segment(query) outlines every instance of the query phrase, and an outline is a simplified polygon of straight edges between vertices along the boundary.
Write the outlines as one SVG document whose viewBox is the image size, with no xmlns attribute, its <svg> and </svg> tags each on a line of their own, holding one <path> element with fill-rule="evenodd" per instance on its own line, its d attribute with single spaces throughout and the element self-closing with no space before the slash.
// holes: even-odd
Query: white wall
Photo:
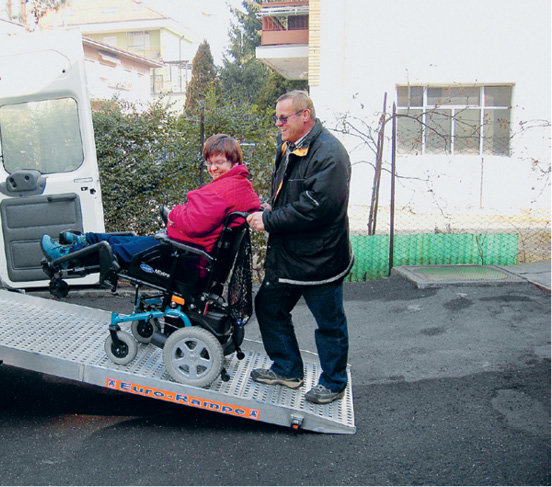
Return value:
<svg viewBox="0 0 552 487">
<path fill-rule="evenodd" d="M 161 56 L 165 61 L 186 60 L 191 60 L 197 49 L 197 45 L 193 50 L 192 43 L 185 37 L 181 37 L 166 29 L 160 29 L 160 44 L 162 48 Z"/>
<path fill-rule="evenodd" d="M 336 118 L 345 113 L 361 118 L 375 128 L 382 109 L 384 92 L 388 94 L 388 111 L 396 98 L 396 84 L 514 83 L 511 118 L 512 131 L 521 133 L 514 136 L 511 143 L 511 157 L 469 156 L 400 156 L 397 161 L 399 175 L 415 177 L 419 180 L 401 180 L 397 189 L 397 205 L 414 202 L 422 206 L 432 206 L 437 198 L 446 208 L 468 210 L 513 211 L 532 208 L 550 208 L 550 127 L 520 131 L 520 123 L 525 122 L 538 126 L 551 121 L 550 36 L 550 0 L 465 0 L 461 2 L 448 0 L 321 0 L 321 84 L 310 89 L 319 116 L 329 128 L 334 126 Z M 373 177 L 371 165 L 360 161 L 374 161 L 374 155 L 358 146 L 358 140 L 340 136 L 346 142 L 354 166 L 351 202 L 369 204 Z M 388 200 L 388 180 L 384 178 L 381 184 L 380 203 Z M 390 143 L 387 139 L 386 163 L 390 161 Z M 385 135 L 391 135 L 390 124 Z"/>
<path fill-rule="evenodd" d="M 96 50 L 87 47 L 85 50 L 85 64 L 88 92 L 90 99 L 110 99 L 114 97 L 137 105 L 145 108 L 151 100 L 150 77 L 149 67 L 141 65 L 125 59 L 119 64 L 107 64 L 101 60 Z"/>
<path fill-rule="evenodd" d="M 114 97 L 133 103 L 146 104 L 150 101 L 150 80 L 149 76 L 135 71 L 129 71 L 119 66 L 115 68 L 103 65 L 97 62 L 87 60 L 86 64 L 86 68 L 88 83 L 89 95 L 91 99 L 110 99 Z"/>
</svg>

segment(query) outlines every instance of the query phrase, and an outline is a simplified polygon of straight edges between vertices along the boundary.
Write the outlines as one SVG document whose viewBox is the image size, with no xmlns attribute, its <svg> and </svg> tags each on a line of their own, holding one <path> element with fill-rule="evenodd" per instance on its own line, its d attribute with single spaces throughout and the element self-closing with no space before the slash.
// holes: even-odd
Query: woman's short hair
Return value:
<svg viewBox="0 0 552 487">
<path fill-rule="evenodd" d="M 302 90 L 293 90 L 280 96 L 277 100 L 277 102 L 287 99 L 292 99 L 293 107 L 296 111 L 309 109 L 311 116 L 313 120 L 317 117 L 316 116 L 314 105 L 312 100 L 307 92 Z"/>
<path fill-rule="evenodd" d="M 211 136 L 205 141 L 202 151 L 204 159 L 207 160 L 213 155 L 219 154 L 223 154 L 233 165 L 242 163 L 243 158 L 241 148 L 238 142 L 231 136 L 224 134 L 216 134 Z"/>
</svg>

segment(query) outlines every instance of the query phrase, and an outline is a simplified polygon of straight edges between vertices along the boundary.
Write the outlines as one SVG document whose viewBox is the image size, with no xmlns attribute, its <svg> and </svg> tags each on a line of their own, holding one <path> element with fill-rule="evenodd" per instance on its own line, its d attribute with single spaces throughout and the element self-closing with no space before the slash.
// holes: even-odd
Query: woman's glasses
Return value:
<svg viewBox="0 0 552 487">
<path fill-rule="evenodd" d="M 219 167 L 224 165 L 224 164 L 228 162 L 227 159 L 224 159 L 220 160 L 214 160 L 216 161 L 207 160 L 203 163 L 206 167 L 215 166 Z"/>
</svg>

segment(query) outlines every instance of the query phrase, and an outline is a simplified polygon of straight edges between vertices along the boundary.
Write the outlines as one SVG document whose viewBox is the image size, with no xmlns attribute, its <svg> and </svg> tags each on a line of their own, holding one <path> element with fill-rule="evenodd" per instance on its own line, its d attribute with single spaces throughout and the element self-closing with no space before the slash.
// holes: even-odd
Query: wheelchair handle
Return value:
<svg viewBox="0 0 552 487">
<path fill-rule="evenodd" d="M 224 227 L 229 227 L 228 226 L 234 219 L 238 218 L 242 218 L 246 221 L 248 214 L 249 216 L 249 212 L 243 212 L 235 211 L 230 213 L 225 217 L 225 218 L 223 223 Z"/>
<path fill-rule="evenodd" d="M 242 212 L 236 211 L 228 214 L 227 218 L 232 217 L 241 217 L 245 219 L 249 216 L 250 213 L 248 212 Z"/>
<path fill-rule="evenodd" d="M 159 212 L 163 222 L 166 226 L 168 222 L 168 216 L 170 212 L 169 208 L 168 208 L 164 205 L 163 204 L 160 208 Z"/>
</svg>

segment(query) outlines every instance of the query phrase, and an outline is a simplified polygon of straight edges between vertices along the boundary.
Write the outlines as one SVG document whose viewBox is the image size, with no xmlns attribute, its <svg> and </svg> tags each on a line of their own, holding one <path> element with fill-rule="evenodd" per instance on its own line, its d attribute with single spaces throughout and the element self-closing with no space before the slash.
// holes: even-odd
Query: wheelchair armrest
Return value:
<svg viewBox="0 0 552 487">
<path fill-rule="evenodd" d="M 213 257 L 204 251 L 175 240 L 174 239 L 170 239 L 164 231 L 162 231 L 155 234 L 154 238 L 186 252 L 201 256 L 211 261 L 213 260 Z"/>
</svg>

